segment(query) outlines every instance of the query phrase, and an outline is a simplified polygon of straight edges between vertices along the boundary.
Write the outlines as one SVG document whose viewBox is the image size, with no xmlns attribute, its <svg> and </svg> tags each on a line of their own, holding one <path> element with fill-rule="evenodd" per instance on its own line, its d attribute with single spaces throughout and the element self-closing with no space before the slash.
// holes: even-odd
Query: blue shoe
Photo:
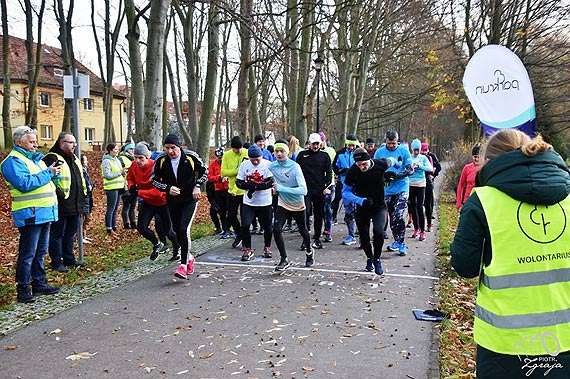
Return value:
<svg viewBox="0 0 570 379">
<path fill-rule="evenodd" d="M 220 239 L 227 239 L 232 238 L 232 233 L 229 231 L 225 231 L 220 235 Z"/>
<path fill-rule="evenodd" d="M 400 247 L 400 243 L 396 241 L 394 241 L 391 245 L 387 246 L 387 250 L 393 252 L 398 251 Z"/>
<path fill-rule="evenodd" d="M 381 264 L 380 259 L 376 259 L 378 260 L 373 260 L 374 270 L 377 275 L 382 275 L 384 272 Z"/>
<path fill-rule="evenodd" d="M 374 269 L 373 263 L 373 259 L 369 258 L 367 258 L 365 270 L 369 272 L 373 271 Z"/>
<path fill-rule="evenodd" d="M 400 256 L 404 256 L 407 255 L 407 249 L 405 243 L 401 243 L 399 247 L 399 254 Z"/>
<path fill-rule="evenodd" d="M 342 242 L 343 245 L 352 245 L 356 244 L 357 241 L 356 238 L 350 235 L 348 235 Z"/>
</svg>

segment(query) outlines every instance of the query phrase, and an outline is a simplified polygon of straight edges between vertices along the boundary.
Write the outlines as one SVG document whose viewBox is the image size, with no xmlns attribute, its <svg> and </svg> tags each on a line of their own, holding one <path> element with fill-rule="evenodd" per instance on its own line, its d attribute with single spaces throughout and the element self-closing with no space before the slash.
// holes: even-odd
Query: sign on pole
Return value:
<svg viewBox="0 0 570 379">
<path fill-rule="evenodd" d="M 463 86 L 474 110 L 481 123 L 486 136 L 500 129 L 514 128 L 522 131 L 530 136 L 535 136 L 535 124 L 536 114 L 532 86 L 527 71 L 517 55 L 507 48 L 499 45 L 488 45 L 478 50 L 469 61 L 463 79 Z"/>
<path fill-rule="evenodd" d="M 87 98 L 91 97 L 90 96 L 90 77 L 87 75 L 77 75 L 78 85 L 78 94 L 77 99 Z M 64 99 L 74 99 L 73 75 L 64 75 Z"/>
</svg>

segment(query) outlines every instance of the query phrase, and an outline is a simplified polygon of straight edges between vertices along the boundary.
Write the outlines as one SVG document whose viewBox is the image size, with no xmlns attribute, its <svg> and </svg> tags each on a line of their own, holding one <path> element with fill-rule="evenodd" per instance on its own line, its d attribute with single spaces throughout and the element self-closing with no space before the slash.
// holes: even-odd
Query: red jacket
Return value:
<svg viewBox="0 0 570 379">
<path fill-rule="evenodd" d="M 222 183 L 221 168 L 221 163 L 214 159 L 210 164 L 208 170 L 208 181 L 214 183 L 214 187 L 215 191 L 220 191 L 224 190 L 227 191 L 229 187 L 229 184 L 227 180 Z"/>
<path fill-rule="evenodd" d="M 456 202 L 456 207 L 459 211 L 463 205 L 470 195 L 473 188 L 474 188 L 475 184 L 476 177 L 480 167 L 472 162 L 467 164 L 463 167 L 459 182 L 458 184 Z"/>
<path fill-rule="evenodd" d="M 166 205 L 166 193 L 159 190 L 151 184 L 150 179 L 151 173 L 154 163 L 153 159 L 149 159 L 147 165 L 143 168 L 139 167 L 136 162 L 133 162 L 127 174 L 127 181 L 129 189 L 135 184 L 138 188 L 138 196 L 147 204 L 155 206 L 162 206 Z"/>
</svg>

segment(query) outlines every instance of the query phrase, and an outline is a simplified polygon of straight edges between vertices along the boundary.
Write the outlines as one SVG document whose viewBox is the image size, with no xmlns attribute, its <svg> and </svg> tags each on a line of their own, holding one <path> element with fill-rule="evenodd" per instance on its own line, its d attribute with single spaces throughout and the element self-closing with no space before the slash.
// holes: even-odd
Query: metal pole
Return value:
<svg viewBox="0 0 570 379">
<path fill-rule="evenodd" d="M 317 134 L 320 130 L 320 72 L 321 72 L 320 68 L 318 69 L 317 70 L 317 83 L 316 110 L 316 132 Z"/>
<path fill-rule="evenodd" d="M 77 73 L 77 69 L 73 68 L 72 72 L 73 86 L 73 116 L 74 134 L 77 143 L 75 149 L 75 153 L 79 158 L 81 155 L 81 137 L 79 129 L 79 108 L 78 104 L 79 98 L 79 86 Z M 83 263 L 83 218 L 82 212 L 79 216 L 78 237 L 78 263 Z"/>
</svg>

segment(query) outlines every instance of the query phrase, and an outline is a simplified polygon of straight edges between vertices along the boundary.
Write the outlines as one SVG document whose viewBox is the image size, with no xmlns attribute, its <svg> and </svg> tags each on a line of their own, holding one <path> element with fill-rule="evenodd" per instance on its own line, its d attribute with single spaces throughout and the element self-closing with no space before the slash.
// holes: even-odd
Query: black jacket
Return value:
<svg viewBox="0 0 570 379">
<path fill-rule="evenodd" d="M 63 192 L 60 188 L 56 186 L 56 192 L 58 200 L 58 212 L 59 216 L 71 216 L 83 214 L 84 196 L 82 178 L 82 170 L 80 170 L 74 162 L 75 154 L 71 156 L 65 156 L 59 146 L 57 141 L 54 146 L 50 149 L 50 153 L 55 153 L 61 156 L 69 167 L 71 172 L 71 184 L 69 197 L 65 200 Z M 43 159 L 47 166 L 51 165 L 59 159 L 56 155 L 47 153 Z"/>
<path fill-rule="evenodd" d="M 201 187 L 207 180 L 208 168 L 198 155 L 197 153 L 189 150 L 181 150 L 180 163 L 178 167 L 177 176 L 175 176 L 172 167 L 170 157 L 164 153 L 160 154 L 155 160 L 150 180 L 153 185 L 160 190 L 167 193 L 167 202 L 175 202 L 194 201 L 192 193 L 196 186 Z M 172 197 L 169 193 L 172 186 L 180 188 L 180 195 Z"/>
<path fill-rule="evenodd" d="M 306 149 L 299 152 L 296 158 L 296 161 L 301 168 L 306 182 L 309 195 L 323 194 L 324 189 L 332 182 L 332 169 L 330 157 L 327 153 L 322 150 L 319 150 L 315 152 L 310 149 Z"/>
</svg>

